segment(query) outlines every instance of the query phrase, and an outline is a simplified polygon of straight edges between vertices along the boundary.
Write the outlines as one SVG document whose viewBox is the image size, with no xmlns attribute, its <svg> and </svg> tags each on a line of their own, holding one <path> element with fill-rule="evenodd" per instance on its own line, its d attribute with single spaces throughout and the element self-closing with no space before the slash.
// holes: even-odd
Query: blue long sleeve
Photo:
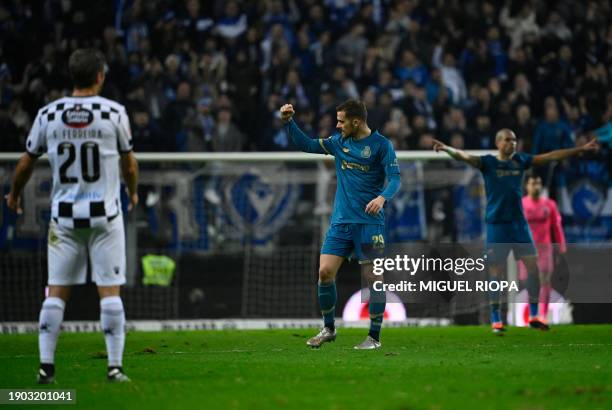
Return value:
<svg viewBox="0 0 612 410">
<path fill-rule="evenodd" d="M 390 200 L 396 195 L 399 190 L 401 185 L 400 176 L 398 173 L 392 173 L 394 174 L 387 175 L 388 181 L 387 185 L 383 191 L 380 195 L 384 197 L 386 201 Z"/>
<path fill-rule="evenodd" d="M 284 125 L 285 129 L 293 142 L 301 151 L 311 153 L 326 154 L 326 153 L 319 139 L 312 139 L 307 136 L 297 125 L 293 119 L 292 119 Z"/>
</svg>

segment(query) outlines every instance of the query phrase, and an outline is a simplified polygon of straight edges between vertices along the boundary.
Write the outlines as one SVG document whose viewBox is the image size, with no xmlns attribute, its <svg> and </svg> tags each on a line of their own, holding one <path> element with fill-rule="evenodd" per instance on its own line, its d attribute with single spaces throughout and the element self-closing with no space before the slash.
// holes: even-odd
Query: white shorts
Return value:
<svg viewBox="0 0 612 410">
<path fill-rule="evenodd" d="M 76 229 L 64 227 L 52 220 L 50 223 L 48 239 L 48 284 L 60 286 L 82 284 L 86 283 L 87 269 L 87 258 L 89 254 L 91 264 L 92 280 L 99 286 L 112 286 L 125 284 L 126 256 L 123 218 L 119 215 L 107 224 L 97 227 Z"/>
</svg>

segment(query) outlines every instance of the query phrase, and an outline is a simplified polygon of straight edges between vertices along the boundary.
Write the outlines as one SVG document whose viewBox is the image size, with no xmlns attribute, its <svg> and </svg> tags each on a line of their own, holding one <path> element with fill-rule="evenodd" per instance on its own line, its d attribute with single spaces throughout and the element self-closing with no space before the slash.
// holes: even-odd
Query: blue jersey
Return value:
<svg viewBox="0 0 612 410">
<path fill-rule="evenodd" d="M 394 149 L 390 141 L 376 131 L 361 140 L 355 140 L 349 137 L 343 139 L 339 132 L 328 138 L 313 140 L 306 136 L 297 126 L 293 120 L 286 125 L 289 134 L 295 144 L 304 151 L 309 152 L 334 155 L 337 175 L 337 188 L 331 224 L 355 223 L 362 224 L 384 224 L 384 209 L 376 215 L 370 215 L 365 212 L 366 205 L 381 194 L 387 200 L 391 199 L 399 188 L 399 168 Z M 389 179 L 389 183 L 385 189 L 385 178 Z"/>
<path fill-rule="evenodd" d="M 485 219 L 487 223 L 526 222 L 522 206 L 522 189 L 523 175 L 525 170 L 531 167 L 533 156 L 525 153 L 516 153 L 508 160 L 502 161 L 491 155 L 487 155 L 480 157 L 481 166 L 480 167 L 484 177 L 487 202 Z"/>
</svg>

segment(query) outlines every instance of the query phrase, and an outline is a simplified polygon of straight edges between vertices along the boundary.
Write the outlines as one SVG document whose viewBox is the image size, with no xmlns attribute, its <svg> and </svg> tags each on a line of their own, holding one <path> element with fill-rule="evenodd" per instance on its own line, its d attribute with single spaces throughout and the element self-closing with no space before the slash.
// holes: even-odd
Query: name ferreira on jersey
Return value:
<svg viewBox="0 0 612 410">
<path fill-rule="evenodd" d="M 57 131 L 53 131 L 52 135 L 54 139 L 70 140 L 71 139 L 100 139 L 104 138 L 103 130 L 95 129 L 79 129 L 70 128 L 66 129 L 62 129 L 59 135 Z"/>
</svg>

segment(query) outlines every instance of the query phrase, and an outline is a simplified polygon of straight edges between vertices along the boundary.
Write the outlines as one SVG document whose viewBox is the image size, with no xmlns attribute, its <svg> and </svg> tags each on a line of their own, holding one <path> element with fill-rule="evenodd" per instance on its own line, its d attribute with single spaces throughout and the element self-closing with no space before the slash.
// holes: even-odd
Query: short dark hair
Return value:
<svg viewBox="0 0 612 410">
<path fill-rule="evenodd" d="M 528 182 L 529 179 L 541 179 L 541 176 L 536 173 L 532 168 L 525 173 L 525 182 Z"/>
<path fill-rule="evenodd" d="M 78 49 L 72 53 L 69 59 L 69 68 L 70 74 L 74 87 L 79 88 L 86 88 L 96 84 L 98 73 L 104 70 L 105 64 L 104 56 L 98 50 L 89 48 L 90 49 Z"/>
<path fill-rule="evenodd" d="M 348 119 L 357 119 L 365 121 L 367 120 L 367 110 L 365 105 L 362 101 L 351 99 L 349 99 L 337 106 L 336 109 L 337 112 L 344 111 Z"/>
</svg>

